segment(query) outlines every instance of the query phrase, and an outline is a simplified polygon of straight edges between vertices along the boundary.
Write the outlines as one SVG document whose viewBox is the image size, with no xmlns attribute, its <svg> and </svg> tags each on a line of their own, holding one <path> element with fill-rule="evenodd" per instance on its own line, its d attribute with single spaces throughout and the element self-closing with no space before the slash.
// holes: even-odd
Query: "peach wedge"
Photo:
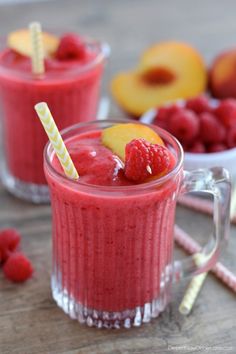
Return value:
<svg viewBox="0 0 236 354">
<path fill-rule="evenodd" d="M 14 32 L 12 32 L 8 35 L 7 42 L 8 46 L 20 54 L 27 56 L 31 56 L 31 50 L 32 52 L 31 45 L 30 34 L 28 29 L 22 29 Z M 45 57 L 49 57 L 53 55 L 55 52 L 59 44 L 59 39 L 55 36 L 51 34 L 44 32 L 42 34 L 43 45 L 44 47 Z"/>
<path fill-rule="evenodd" d="M 152 47 L 146 50 L 141 57 L 138 67 L 134 71 L 118 73 L 112 80 L 111 87 L 112 95 L 120 106 L 128 113 L 135 116 L 139 116 L 152 107 L 157 107 L 169 102 L 182 98 L 189 98 L 197 95 L 206 89 L 207 81 L 207 72 L 203 60 L 197 51 L 189 45 L 179 42 L 163 42 Z"/>
</svg>

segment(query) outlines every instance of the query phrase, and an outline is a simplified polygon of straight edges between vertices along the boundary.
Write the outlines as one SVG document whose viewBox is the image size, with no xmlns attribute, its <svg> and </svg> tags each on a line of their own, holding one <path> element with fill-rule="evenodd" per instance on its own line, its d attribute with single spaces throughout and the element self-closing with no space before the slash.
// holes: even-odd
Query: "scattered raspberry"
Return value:
<svg viewBox="0 0 236 354">
<path fill-rule="evenodd" d="M 0 260 L 2 261 L 6 261 L 8 257 L 12 252 L 16 250 L 16 249 L 19 244 L 21 237 L 17 230 L 8 228 L 10 229 L 4 229 L 0 231 Z"/>
<path fill-rule="evenodd" d="M 208 152 L 210 153 L 219 152 L 223 151 L 227 149 L 226 145 L 222 143 L 216 143 L 218 144 L 213 144 L 208 147 Z"/>
<path fill-rule="evenodd" d="M 199 115 L 200 123 L 200 134 L 201 138 L 204 143 L 219 143 L 223 141 L 226 135 L 226 132 L 224 127 L 216 118 L 212 113 L 211 113 L 206 112 Z"/>
<path fill-rule="evenodd" d="M 231 127 L 235 125 L 236 125 L 236 100 L 234 99 L 224 99 L 215 110 L 215 113 L 216 115 L 224 126 L 227 127 Z"/>
<path fill-rule="evenodd" d="M 3 267 L 3 271 L 6 278 L 14 282 L 23 282 L 30 278 L 32 276 L 33 270 L 30 260 L 23 254 L 18 252 L 14 252 L 16 253 L 11 254 L 5 263 Z"/>
<path fill-rule="evenodd" d="M 127 178 L 136 182 L 142 182 L 149 177 L 158 175 L 167 172 L 170 167 L 170 155 L 168 149 L 163 146 L 155 144 L 152 144 L 143 139 L 134 139 L 126 145 L 125 158 L 125 175 Z"/>
<path fill-rule="evenodd" d="M 190 147 L 190 148 L 187 149 L 188 152 L 197 153 L 205 153 L 206 151 L 206 149 L 204 145 L 201 141 L 197 141 L 193 143 Z"/>
<path fill-rule="evenodd" d="M 186 104 L 186 108 L 193 111 L 198 114 L 200 113 L 207 112 L 211 112 L 212 109 L 211 109 L 208 98 L 205 96 L 202 95 L 188 100 L 187 100 Z"/>
<path fill-rule="evenodd" d="M 69 34 L 65 34 L 61 39 L 58 48 L 55 55 L 57 59 L 62 60 L 80 59 L 80 60 L 85 58 L 86 54 L 86 48 L 84 43 L 81 38 L 77 35 L 68 33 Z"/>
<path fill-rule="evenodd" d="M 198 117 L 195 113 L 191 111 L 186 109 L 182 109 L 181 111 L 175 113 L 170 117 L 169 126 L 169 131 L 181 141 L 181 142 L 186 143 L 190 141 L 196 137 L 198 135 L 200 126 Z"/>
<path fill-rule="evenodd" d="M 236 126 L 235 126 L 233 127 L 229 130 L 226 140 L 227 144 L 227 145 L 229 148 L 233 148 L 236 147 Z"/>
</svg>

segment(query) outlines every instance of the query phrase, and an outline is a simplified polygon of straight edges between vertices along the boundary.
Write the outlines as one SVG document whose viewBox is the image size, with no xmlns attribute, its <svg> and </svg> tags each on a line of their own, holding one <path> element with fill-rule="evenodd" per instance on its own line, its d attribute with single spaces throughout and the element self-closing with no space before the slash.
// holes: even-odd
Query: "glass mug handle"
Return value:
<svg viewBox="0 0 236 354">
<path fill-rule="evenodd" d="M 230 220 L 230 207 L 231 185 L 230 179 L 228 171 L 220 167 L 216 167 L 209 169 L 200 169 L 189 172 L 184 170 L 184 177 L 180 192 L 180 194 L 183 194 L 191 192 L 204 192 L 213 195 L 214 200 L 213 219 L 214 228 L 213 235 L 205 246 L 197 253 L 206 261 L 197 263 L 193 255 L 183 260 L 176 260 L 174 263 L 174 281 L 177 281 L 187 276 L 192 276 L 209 270 L 215 263 L 218 257 L 219 252 L 223 244 L 228 239 Z"/>
</svg>

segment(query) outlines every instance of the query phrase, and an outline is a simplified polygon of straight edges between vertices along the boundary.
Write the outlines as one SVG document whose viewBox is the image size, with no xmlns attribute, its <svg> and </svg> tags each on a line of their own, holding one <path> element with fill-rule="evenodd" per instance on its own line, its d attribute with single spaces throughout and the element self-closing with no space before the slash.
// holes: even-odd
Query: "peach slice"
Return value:
<svg viewBox="0 0 236 354">
<path fill-rule="evenodd" d="M 8 47 L 14 50 L 20 54 L 27 56 L 31 56 L 31 52 L 32 52 L 31 46 L 30 35 L 29 30 L 25 29 L 21 29 L 23 30 L 18 30 L 9 34 L 7 40 Z M 56 51 L 59 44 L 59 38 L 51 34 L 44 32 L 43 31 L 42 35 L 45 57 L 49 57 L 53 55 Z"/>
<path fill-rule="evenodd" d="M 214 97 L 221 98 L 236 98 L 236 48 L 232 48 L 219 54 L 215 59 L 211 66 L 209 76 L 210 88 Z"/>
<path fill-rule="evenodd" d="M 122 124 L 118 124 L 108 128 L 104 129 L 102 133 L 102 144 L 108 148 L 113 151 L 113 153 L 117 155 L 124 161 L 125 159 L 125 147 L 131 140 L 135 139 L 142 138 L 146 140 L 151 143 L 162 145 L 164 145 L 163 141 L 157 133 L 153 130 L 147 126 L 139 124 L 127 123 Z"/>
<path fill-rule="evenodd" d="M 111 89 L 113 96 L 121 107 L 129 113 L 135 116 L 139 116 L 152 107 L 157 107 L 169 102 L 174 101 L 180 98 L 189 98 L 197 95 L 206 89 L 207 79 L 207 72 L 203 61 L 199 53 L 193 48 L 185 43 L 177 42 L 163 42 L 152 47 L 145 51 L 141 58 L 139 65 L 134 71 L 118 73 L 113 79 L 111 85 Z"/>
</svg>

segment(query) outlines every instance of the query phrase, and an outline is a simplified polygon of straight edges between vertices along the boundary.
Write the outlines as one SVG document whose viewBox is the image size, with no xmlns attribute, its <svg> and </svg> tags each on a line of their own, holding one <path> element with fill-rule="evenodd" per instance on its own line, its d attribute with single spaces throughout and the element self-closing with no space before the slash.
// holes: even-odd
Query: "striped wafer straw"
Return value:
<svg viewBox="0 0 236 354">
<path fill-rule="evenodd" d="M 198 253 L 201 249 L 200 245 L 189 235 L 177 225 L 175 225 L 174 233 L 174 237 L 177 244 L 190 254 Z M 236 293 L 236 276 L 220 262 L 217 262 L 214 266 L 210 271 L 220 280 L 232 290 Z"/>
<path fill-rule="evenodd" d="M 65 173 L 69 178 L 77 180 L 79 177 L 78 173 L 69 154 L 60 134 L 54 120 L 48 107 L 44 101 L 35 105 L 35 109 L 42 123 L 52 145 L 55 151 L 63 169 Z"/>
<path fill-rule="evenodd" d="M 33 22 L 29 24 L 30 37 L 32 50 L 31 58 L 32 68 L 33 75 L 34 74 L 38 74 L 36 75 L 42 74 L 45 72 L 44 59 L 44 52 L 42 36 L 42 32 L 40 23 L 36 22 Z"/>
<path fill-rule="evenodd" d="M 179 307 L 179 312 L 184 315 L 188 315 L 190 313 L 199 293 L 205 280 L 208 273 L 206 272 L 200 274 L 193 277 L 189 284 L 181 303 Z M 207 258 L 200 254 L 195 254 L 194 256 L 194 260 L 197 266 L 199 267 L 206 262 Z"/>
</svg>

